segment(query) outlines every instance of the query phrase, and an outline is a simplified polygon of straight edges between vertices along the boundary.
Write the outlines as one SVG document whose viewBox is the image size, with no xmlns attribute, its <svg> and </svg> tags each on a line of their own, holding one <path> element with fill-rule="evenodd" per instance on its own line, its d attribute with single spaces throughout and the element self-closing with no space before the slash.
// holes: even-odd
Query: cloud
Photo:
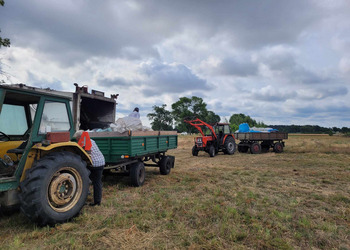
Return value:
<svg viewBox="0 0 350 250">
<path fill-rule="evenodd" d="M 219 73 L 223 74 L 224 75 L 229 75 L 240 76 L 244 77 L 252 75 L 256 75 L 258 71 L 258 67 L 257 64 L 255 64 L 248 60 L 244 61 L 245 60 L 238 60 L 234 58 L 226 58 L 222 60 L 218 66 L 219 70 L 218 68 Z"/>
<path fill-rule="evenodd" d="M 127 114 L 134 105 L 142 104 L 147 112 L 155 103 L 159 105 L 165 103 L 169 106 L 183 96 L 201 96 L 214 112 L 225 116 L 234 113 L 245 113 L 265 122 L 277 120 L 279 124 L 293 122 L 307 123 L 316 119 L 314 115 L 302 117 L 304 110 L 299 107 L 323 107 L 327 104 L 337 107 L 346 107 L 350 97 L 348 83 L 350 79 L 349 47 L 350 35 L 350 4 L 346 1 L 330 2 L 326 0 L 266 1 L 225 0 L 219 1 L 204 0 L 199 2 L 194 0 L 164 1 L 109 0 L 100 2 L 88 0 L 50 2 L 41 0 L 30 1 L 7 1 L 1 12 L 0 19 L 2 35 L 11 39 L 11 48 L 1 48 L 0 57 L 2 61 L 1 68 L 8 76 L 0 75 L 0 80 L 52 86 L 59 89 L 72 91 L 74 81 L 108 93 L 120 93 L 118 101 L 122 112 Z M 327 124 L 332 122 L 342 127 L 350 112 L 341 114 L 325 109 L 323 122 L 319 117 L 317 122 Z M 327 111 L 332 120 L 326 118 Z"/>
<path fill-rule="evenodd" d="M 51 81 L 41 78 L 33 73 L 29 71 L 28 74 L 28 79 L 26 83 L 27 85 L 34 86 L 41 88 L 50 88 L 56 90 L 63 90 L 63 87 L 62 82 L 57 79 L 52 79 Z"/>
<path fill-rule="evenodd" d="M 286 90 L 283 91 L 270 85 L 267 86 L 260 89 L 259 90 L 255 89 L 252 92 L 252 99 L 255 100 L 271 102 L 283 102 L 289 99 L 295 98 L 297 95 L 296 91 Z"/>
<path fill-rule="evenodd" d="M 127 80 L 124 78 L 120 77 L 116 77 L 112 79 L 108 78 L 107 78 L 102 77 L 98 79 L 98 81 L 101 86 L 108 87 L 128 87 L 138 84 L 135 82 L 131 82 Z"/>
<path fill-rule="evenodd" d="M 297 90 L 299 98 L 309 100 L 320 100 L 328 98 L 346 96 L 348 93 L 348 88 L 347 88 L 343 86 L 330 86 L 326 88 L 309 89 L 305 89 Z"/>
<path fill-rule="evenodd" d="M 183 93 L 189 91 L 195 91 L 202 90 L 203 91 L 212 89 L 206 80 L 202 79 L 196 75 L 186 66 L 182 64 L 178 64 L 174 63 L 170 64 L 164 63 L 154 60 L 152 60 L 141 64 L 140 72 L 145 75 L 147 84 L 145 87 L 144 94 L 150 96 L 158 95 L 162 93 Z"/>
</svg>

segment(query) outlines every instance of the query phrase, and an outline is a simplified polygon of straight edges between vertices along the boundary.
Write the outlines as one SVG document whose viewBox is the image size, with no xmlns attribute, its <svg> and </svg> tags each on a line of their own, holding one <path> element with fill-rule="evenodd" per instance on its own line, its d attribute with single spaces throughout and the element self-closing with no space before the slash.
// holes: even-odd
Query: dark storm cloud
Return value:
<svg viewBox="0 0 350 250">
<path fill-rule="evenodd" d="M 6 9 L 0 17 L 3 28 L 12 39 L 12 45 L 35 48 L 68 65 L 85 59 L 90 56 L 121 57 L 133 58 L 152 57 L 156 58 L 159 56 L 153 45 L 186 29 L 193 29 L 207 39 L 221 32 L 228 34 L 230 45 L 249 48 L 264 46 L 268 44 L 293 43 L 298 37 L 304 28 L 311 24 L 317 16 L 316 7 L 305 1 L 224 1 L 187 1 L 104 1 L 100 2 L 92 1 L 65 1 L 51 2 L 36 0 L 32 1 L 6 1 Z"/>
<path fill-rule="evenodd" d="M 169 0 L 167 1 L 152 1 L 154 4 L 145 4 L 144 9 L 150 16 L 154 15 L 166 19 L 170 19 L 176 22 L 185 25 L 190 24 L 189 26 L 202 30 L 209 37 L 218 32 L 224 32 L 230 34 L 232 44 L 236 46 L 248 48 L 264 46 L 274 44 L 287 43 L 294 42 L 305 28 L 314 22 L 319 16 L 317 8 L 310 2 L 301 0 L 293 1 L 275 1 L 271 0 L 263 1 L 252 1 L 240 0 L 236 1 L 228 0 L 217 1 L 205 0 L 199 2 L 194 0 L 175 1 Z M 157 5 L 157 10 L 154 14 L 154 6 Z M 181 15 L 181 19 L 177 18 Z"/>
<path fill-rule="evenodd" d="M 13 45 L 18 46 L 35 48 L 54 57 L 56 59 L 66 64 L 71 64 L 91 56 L 104 56 L 108 57 L 123 56 L 132 58 L 146 56 L 157 57 L 158 55 L 151 45 L 162 36 L 162 32 L 167 33 L 164 29 L 158 27 L 156 31 L 151 25 L 152 21 L 144 22 L 143 18 L 139 12 L 128 5 L 128 1 L 119 1 L 118 3 L 111 1 L 98 2 L 94 1 L 75 1 L 71 2 L 63 1 L 56 2 L 36 1 L 29 2 L 15 1 L 8 1 L 6 4 L 6 11 L 1 19 L 9 33 Z"/>
<path fill-rule="evenodd" d="M 182 64 L 167 64 L 163 63 L 154 60 L 147 63 L 142 64 L 141 69 L 141 73 L 147 76 L 146 84 L 146 88 L 144 92 L 144 95 L 152 96 L 159 95 L 159 93 L 180 93 L 188 91 L 201 90 L 207 90 L 211 89 L 210 85 L 203 79 L 194 74 L 189 68 Z"/>
</svg>

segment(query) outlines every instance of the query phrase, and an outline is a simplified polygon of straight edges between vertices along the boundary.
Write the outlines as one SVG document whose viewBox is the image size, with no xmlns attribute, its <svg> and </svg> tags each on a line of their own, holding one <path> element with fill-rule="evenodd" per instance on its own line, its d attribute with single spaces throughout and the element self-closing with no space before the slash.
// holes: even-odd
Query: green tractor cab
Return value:
<svg viewBox="0 0 350 250">
<path fill-rule="evenodd" d="M 86 165 L 91 164 L 90 156 L 76 143 L 70 141 L 75 131 L 70 102 L 72 98 L 61 95 L 56 95 L 47 91 L 29 88 L 19 85 L 14 86 L 2 85 L 0 91 L 0 207 L 9 209 L 16 206 L 20 207 L 21 211 L 31 219 L 41 225 L 61 223 L 77 215 L 83 206 L 88 193 L 89 181 Z M 53 138 L 59 139 L 55 141 L 49 141 Z"/>
</svg>

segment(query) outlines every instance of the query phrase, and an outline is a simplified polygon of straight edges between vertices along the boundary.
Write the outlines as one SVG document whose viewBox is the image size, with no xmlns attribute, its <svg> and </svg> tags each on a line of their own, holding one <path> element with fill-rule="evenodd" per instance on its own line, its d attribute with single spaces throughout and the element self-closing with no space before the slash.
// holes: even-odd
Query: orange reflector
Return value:
<svg viewBox="0 0 350 250">
<path fill-rule="evenodd" d="M 129 156 L 127 155 L 125 155 L 124 158 L 129 158 Z"/>
<path fill-rule="evenodd" d="M 144 146 L 144 143 L 142 143 L 142 146 Z"/>
</svg>

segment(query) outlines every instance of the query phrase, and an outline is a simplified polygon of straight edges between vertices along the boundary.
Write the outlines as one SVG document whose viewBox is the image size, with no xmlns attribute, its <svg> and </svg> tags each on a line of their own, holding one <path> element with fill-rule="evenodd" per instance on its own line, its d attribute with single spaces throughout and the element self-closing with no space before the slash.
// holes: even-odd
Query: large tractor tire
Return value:
<svg viewBox="0 0 350 250">
<path fill-rule="evenodd" d="M 130 180 L 132 185 L 138 187 L 143 185 L 145 181 L 145 175 L 146 175 L 145 171 L 145 167 L 143 162 L 138 162 L 134 164 L 133 164 L 130 169 Z"/>
<path fill-rule="evenodd" d="M 224 146 L 224 153 L 226 154 L 233 155 L 236 150 L 236 145 L 235 141 L 232 137 L 228 137 L 225 141 Z"/>
<path fill-rule="evenodd" d="M 174 157 L 164 156 L 159 163 L 160 174 L 161 173 L 163 175 L 167 175 L 171 172 L 171 168 L 173 168 L 174 164 Z"/>
<path fill-rule="evenodd" d="M 192 152 L 193 157 L 194 156 L 198 156 L 198 153 L 199 151 L 196 145 L 194 147 L 193 145 Z"/>
<path fill-rule="evenodd" d="M 19 195 L 20 201 L 20 209 L 27 217 L 41 226 L 48 225 L 52 225 L 65 222 L 74 217 L 80 212 L 86 201 L 90 184 L 89 173 L 85 163 L 80 156 L 70 152 L 56 152 L 46 155 L 35 163 L 32 168 L 27 171 L 25 180 L 20 185 L 21 191 Z"/>
</svg>

